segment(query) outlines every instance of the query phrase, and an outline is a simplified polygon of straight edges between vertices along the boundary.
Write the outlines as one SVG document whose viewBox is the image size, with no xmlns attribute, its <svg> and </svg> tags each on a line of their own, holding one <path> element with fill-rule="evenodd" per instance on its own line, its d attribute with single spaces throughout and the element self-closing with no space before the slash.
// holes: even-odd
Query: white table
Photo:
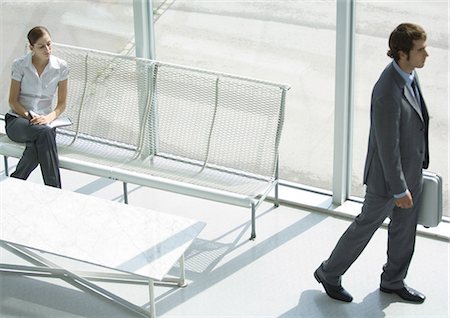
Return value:
<svg viewBox="0 0 450 318">
<path fill-rule="evenodd" d="M 205 223 L 190 219 L 171 215 L 85 195 L 11 178 L 2 178 L 0 182 L 0 239 L 3 245 L 23 256 L 32 257 L 39 266 L 23 266 L 5 263 L 0 258 L 0 271 L 16 271 L 26 273 L 49 272 L 53 275 L 68 276 L 77 282 L 143 315 L 156 316 L 154 296 L 154 282 L 173 282 L 181 286 L 185 286 L 184 265 L 184 253 L 204 227 Z M 144 280 L 149 283 L 150 303 L 150 312 L 112 294 L 87 280 L 87 278 L 107 278 L 115 280 Z M 98 272 L 68 271 L 42 257 L 39 252 L 32 252 L 29 248 L 43 251 L 115 270 Z M 177 261 L 180 261 L 181 273 L 176 280 L 165 277 Z"/>
</svg>

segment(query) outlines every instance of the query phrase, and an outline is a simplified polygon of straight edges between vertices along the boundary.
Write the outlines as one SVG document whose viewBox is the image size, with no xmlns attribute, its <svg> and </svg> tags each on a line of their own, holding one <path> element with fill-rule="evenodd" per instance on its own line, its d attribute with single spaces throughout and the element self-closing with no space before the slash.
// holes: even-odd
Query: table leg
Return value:
<svg viewBox="0 0 450 318">
<path fill-rule="evenodd" d="M 180 266 L 180 279 L 178 283 L 178 286 L 181 287 L 186 287 L 187 285 L 185 274 L 185 270 L 184 253 L 179 260 Z"/>
<path fill-rule="evenodd" d="M 127 308 L 132 311 L 146 317 L 149 317 L 149 312 L 141 307 L 133 304 L 130 302 L 108 291 L 80 276 L 73 272 L 67 270 L 50 261 L 38 254 L 25 247 L 19 246 L 8 242 L 0 241 L 0 245 L 4 248 L 18 256 L 32 263 L 32 266 L 28 266 L 0 263 L 0 272 L 22 273 L 29 276 L 51 276 L 60 278 L 72 285 L 82 290 L 88 290 L 96 294 Z M 150 293 L 150 317 L 156 317 L 155 312 L 155 305 L 153 289 L 153 280 L 151 280 Z M 90 275 L 100 279 L 102 277 L 102 273 L 97 273 L 97 275 Z M 107 274 L 106 277 L 105 281 L 107 281 Z"/>
</svg>

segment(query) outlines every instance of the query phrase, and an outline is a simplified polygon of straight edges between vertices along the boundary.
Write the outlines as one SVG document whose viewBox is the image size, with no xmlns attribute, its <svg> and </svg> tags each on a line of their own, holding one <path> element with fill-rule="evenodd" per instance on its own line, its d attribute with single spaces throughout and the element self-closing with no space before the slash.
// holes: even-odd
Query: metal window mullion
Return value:
<svg viewBox="0 0 450 318">
<path fill-rule="evenodd" d="M 153 7 L 152 0 L 133 0 L 134 26 L 135 35 L 136 53 L 136 57 L 141 57 L 154 60 L 155 56 L 154 28 Z"/>
<path fill-rule="evenodd" d="M 335 94 L 334 158 L 333 161 L 333 203 L 339 205 L 343 203 L 349 195 L 351 186 L 351 134 L 352 120 L 353 98 L 354 57 L 355 19 L 355 0 L 337 0 L 336 36 Z"/>
</svg>

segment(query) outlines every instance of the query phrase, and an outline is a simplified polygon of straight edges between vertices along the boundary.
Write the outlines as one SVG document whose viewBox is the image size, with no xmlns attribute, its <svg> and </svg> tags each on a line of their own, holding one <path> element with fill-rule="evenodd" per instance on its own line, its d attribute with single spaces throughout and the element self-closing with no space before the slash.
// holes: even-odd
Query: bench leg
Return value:
<svg viewBox="0 0 450 318">
<path fill-rule="evenodd" d="M 275 173 L 276 184 L 275 185 L 275 196 L 274 205 L 275 207 L 279 207 L 279 157 L 277 156 L 276 166 Z"/>
<path fill-rule="evenodd" d="M 4 167 L 5 175 L 8 176 L 9 176 L 9 170 L 8 161 L 8 157 L 6 156 L 4 156 Z"/>
<path fill-rule="evenodd" d="M 275 186 L 275 192 L 274 205 L 275 207 L 279 207 L 280 203 L 279 205 L 279 183 L 277 179 L 277 182 Z"/>
<path fill-rule="evenodd" d="M 125 182 L 123 182 L 123 191 L 124 203 L 127 204 L 128 204 L 128 196 L 127 183 Z"/>
<path fill-rule="evenodd" d="M 150 309 L 150 313 L 149 317 L 152 318 L 156 318 L 155 300 L 154 287 L 154 281 L 151 279 L 149 279 L 149 297 Z"/>
<path fill-rule="evenodd" d="M 252 203 L 251 210 L 251 235 L 250 240 L 254 240 L 256 237 L 255 223 L 257 222 L 255 221 L 256 215 L 256 207 L 254 203 Z"/>
</svg>

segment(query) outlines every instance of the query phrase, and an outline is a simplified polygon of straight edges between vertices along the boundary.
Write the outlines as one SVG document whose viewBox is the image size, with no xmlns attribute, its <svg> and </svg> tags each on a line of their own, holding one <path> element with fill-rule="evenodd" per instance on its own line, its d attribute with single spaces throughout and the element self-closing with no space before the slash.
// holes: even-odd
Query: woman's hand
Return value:
<svg viewBox="0 0 450 318">
<path fill-rule="evenodd" d="M 54 115 L 51 113 L 47 115 L 36 115 L 32 117 L 31 116 L 30 123 L 33 125 L 44 125 L 49 123 L 53 121 L 54 119 Z"/>
</svg>

